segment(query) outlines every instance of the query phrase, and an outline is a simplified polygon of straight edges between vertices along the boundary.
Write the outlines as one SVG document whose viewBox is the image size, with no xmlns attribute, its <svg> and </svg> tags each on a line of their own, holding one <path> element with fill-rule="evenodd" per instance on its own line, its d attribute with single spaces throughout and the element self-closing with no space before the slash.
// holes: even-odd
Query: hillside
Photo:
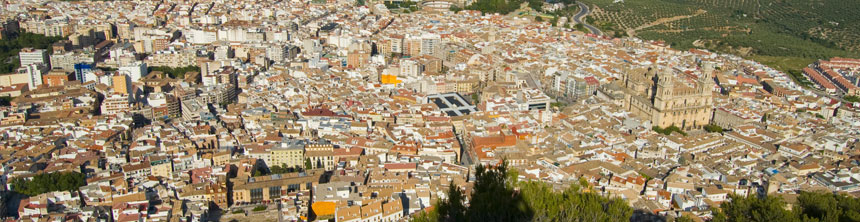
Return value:
<svg viewBox="0 0 860 222">
<path fill-rule="evenodd" d="M 662 40 L 673 47 L 682 50 L 694 47 L 737 54 L 758 60 L 766 64 L 787 70 L 794 70 L 807 65 L 812 61 L 837 56 L 860 57 L 860 13 L 860 2 L 840 0 L 623 0 L 581 0 L 592 7 L 592 13 L 587 20 L 599 27 L 613 27 L 619 30 L 625 30 L 627 34 L 650 40 Z"/>
</svg>

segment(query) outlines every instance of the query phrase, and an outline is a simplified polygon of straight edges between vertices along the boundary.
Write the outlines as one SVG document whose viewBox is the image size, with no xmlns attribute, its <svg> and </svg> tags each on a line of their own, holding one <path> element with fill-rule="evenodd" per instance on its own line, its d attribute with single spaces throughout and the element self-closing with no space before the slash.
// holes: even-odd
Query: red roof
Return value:
<svg viewBox="0 0 860 222">
<path fill-rule="evenodd" d="M 755 79 L 751 78 L 746 78 L 741 76 L 737 76 L 737 82 L 742 84 L 745 83 L 755 85 L 759 84 L 758 83 Z"/>
<path fill-rule="evenodd" d="M 341 115 L 330 110 L 326 108 L 315 108 L 301 113 L 304 116 L 311 116 L 330 117 L 351 117 L 347 115 Z"/>
<path fill-rule="evenodd" d="M 364 149 L 362 148 L 339 148 L 333 150 L 333 155 L 336 156 L 359 156 L 363 153 Z"/>
<path fill-rule="evenodd" d="M 413 169 L 417 169 L 417 163 L 388 163 L 384 165 L 384 168 L 388 170 L 398 170 Z"/>
<path fill-rule="evenodd" d="M 512 146 L 516 145 L 517 138 L 513 135 L 498 135 L 500 136 L 478 137 L 474 137 L 472 142 L 474 149 L 480 149 L 486 147 L 505 147 Z"/>
<path fill-rule="evenodd" d="M 585 77 L 584 79 L 588 85 L 599 85 L 599 82 L 595 77 L 591 76 L 587 76 L 589 77 Z"/>
<path fill-rule="evenodd" d="M 812 80 L 826 89 L 834 89 L 837 87 L 827 79 L 823 76 L 817 71 L 811 68 L 807 67 L 803 69 L 803 72 L 812 79 Z"/>
</svg>

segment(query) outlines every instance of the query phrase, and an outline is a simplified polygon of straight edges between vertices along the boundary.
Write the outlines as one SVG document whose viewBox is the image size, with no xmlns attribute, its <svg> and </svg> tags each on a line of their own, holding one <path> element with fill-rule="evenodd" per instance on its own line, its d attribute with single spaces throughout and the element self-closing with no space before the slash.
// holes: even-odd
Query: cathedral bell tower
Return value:
<svg viewBox="0 0 860 222">
<path fill-rule="evenodd" d="M 702 72 L 697 80 L 697 84 L 699 93 L 706 94 L 710 94 L 714 83 L 713 80 L 713 74 L 715 70 L 715 63 L 706 61 L 702 63 Z"/>
<path fill-rule="evenodd" d="M 664 110 L 669 109 L 667 102 L 671 98 L 673 94 L 674 80 L 674 74 L 671 68 L 665 68 L 658 74 L 656 91 L 654 99 L 654 107 L 659 110 Z"/>
</svg>

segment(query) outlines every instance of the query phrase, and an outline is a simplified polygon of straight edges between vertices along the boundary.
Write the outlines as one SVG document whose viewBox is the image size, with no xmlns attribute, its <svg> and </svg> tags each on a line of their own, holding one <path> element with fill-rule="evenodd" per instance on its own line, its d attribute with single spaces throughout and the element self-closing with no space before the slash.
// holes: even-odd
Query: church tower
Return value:
<svg viewBox="0 0 860 222">
<path fill-rule="evenodd" d="M 706 61 L 702 63 L 702 72 L 697 80 L 697 84 L 699 92 L 703 94 L 711 94 L 711 88 L 713 85 L 713 74 L 715 70 L 715 64 L 712 62 Z"/>
<path fill-rule="evenodd" d="M 671 68 L 665 68 L 657 75 L 656 91 L 654 99 L 654 107 L 659 110 L 665 110 L 669 108 L 667 103 L 671 98 L 673 94 L 674 80 L 674 74 Z"/>
</svg>

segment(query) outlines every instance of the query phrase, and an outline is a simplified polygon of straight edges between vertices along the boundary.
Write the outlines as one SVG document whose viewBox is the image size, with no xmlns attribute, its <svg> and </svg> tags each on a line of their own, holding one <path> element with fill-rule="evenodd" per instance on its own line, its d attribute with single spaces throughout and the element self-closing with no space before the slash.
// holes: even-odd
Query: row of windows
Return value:
<svg viewBox="0 0 860 222">
<path fill-rule="evenodd" d="M 263 202 L 264 198 L 263 188 L 256 188 L 250 190 L 250 202 Z M 269 195 L 268 198 L 269 200 L 280 199 L 282 195 L 282 186 L 273 186 L 268 188 Z M 286 192 L 293 192 L 301 190 L 301 184 L 288 184 Z M 306 188 L 310 188 L 314 185 L 310 182 L 306 184 Z"/>
<path fill-rule="evenodd" d="M 257 188 L 255 189 L 251 189 L 250 192 L 250 201 L 253 202 L 262 202 L 263 200 L 263 193 L 262 188 Z"/>
</svg>

